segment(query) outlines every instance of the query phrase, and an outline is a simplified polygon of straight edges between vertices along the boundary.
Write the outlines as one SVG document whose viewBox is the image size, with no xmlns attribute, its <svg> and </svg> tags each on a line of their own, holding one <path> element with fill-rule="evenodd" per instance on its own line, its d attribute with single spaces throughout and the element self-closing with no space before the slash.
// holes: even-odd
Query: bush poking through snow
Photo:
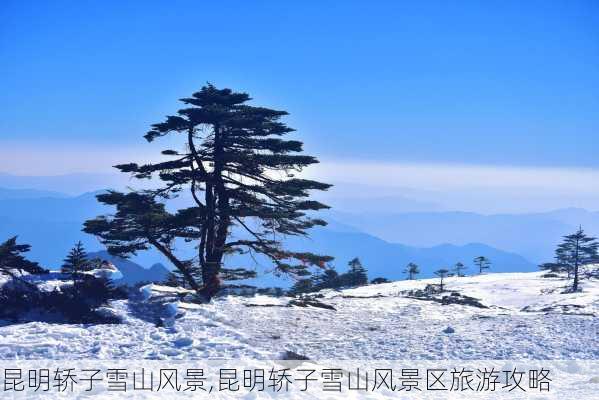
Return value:
<svg viewBox="0 0 599 400">
<path fill-rule="evenodd" d="M 108 300 L 115 297 L 122 298 L 127 295 L 121 290 L 112 288 L 106 280 L 92 276 L 83 276 L 77 287 L 71 284 L 62 286 L 51 291 L 42 291 L 34 285 L 24 285 L 17 281 L 11 281 L 0 287 L 0 302 L 3 306 L 0 310 L 0 318 L 13 322 L 48 321 L 70 323 L 119 323 L 117 319 L 95 311 L 108 304 Z"/>
<path fill-rule="evenodd" d="M 374 284 L 378 284 L 389 283 L 390 281 L 386 278 L 381 277 L 377 277 L 370 281 L 372 282 L 369 283 Z"/>
<path fill-rule="evenodd" d="M 16 322 L 35 321 L 45 321 L 79 323 L 92 323 L 119 322 L 113 318 L 95 311 L 100 307 L 107 305 L 109 300 L 113 298 L 126 298 L 126 293 L 121 289 L 115 289 L 111 284 L 109 278 L 102 275 L 102 270 L 91 271 L 82 244 L 78 243 L 68 256 L 63 267 L 64 273 L 72 280 L 64 279 L 64 274 L 57 287 L 50 291 L 43 289 L 44 284 L 53 279 L 52 274 L 35 263 L 26 259 L 22 254 L 30 250 L 30 245 L 20 245 L 16 243 L 16 236 L 0 244 L 0 274 L 9 278 L 7 282 L 0 286 L 0 319 Z"/>
</svg>

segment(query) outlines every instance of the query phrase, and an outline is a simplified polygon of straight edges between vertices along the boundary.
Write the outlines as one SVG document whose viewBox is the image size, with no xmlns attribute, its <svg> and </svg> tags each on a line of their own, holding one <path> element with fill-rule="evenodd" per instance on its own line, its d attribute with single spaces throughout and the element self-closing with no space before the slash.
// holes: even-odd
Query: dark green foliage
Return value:
<svg viewBox="0 0 599 400">
<path fill-rule="evenodd" d="M 61 286 L 61 289 L 49 292 L 40 290 L 37 285 L 22 278 L 23 271 L 30 274 L 45 274 L 49 272 L 37 264 L 26 259 L 22 254 L 30 250 L 30 245 L 20 245 L 16 243 L 16 236 L 0 244 L 0 273 L 8 276 L 12 279 L 0 287 L 0 319 L 5 319 L 13 321 L 44 320 L 52 321 L 52 317 L 61 322 L 80 323 L 107 323 L 118 322 L 114 319 L 102 316 L 96 312 L 97 308 L 107 304 L 109 299 L 118 298 L 126 298 L 127 294 L 123 290 L 112 287 L 108 280 L 90 275 L 80 274 L 91 267 L 94 260 L 88 261 L 82 246 L 79 242 L 68 256 L 63 267 L 63 272 L 73 275 L 73 286 L 67 283 Z"/>
<path fill-rule="evenodd" d="M 580 268 L 582 265 L 599 262 L 599 243 L 595 237 L 591 237 L 585 234 L 584 230 L 581 227 L 574 233 L 563 237 L 563 242 L 556 248 L 556 264 L 559 265 L 555 267 L 562 271 L 566 270 L 573 280 L 571 290 L 575 292 L 579 290 Z"/>
<path fill-rule="evenodd" d="M 11 280 L 0 287 L 0 316 L 0 320 L 4 320 L 16 322 L 20 317 L 33 309 L 37 309 L 45 304 L 43 300 L 43 293 L 40 292 L 35 285 L 28 285 L 22 281 L 18 280 Z"/>
<path fill-rule="evenodd" d="M 439 284 L 440 291 L 443 291 L 444 289 L 444 278 L 448 276 L 449 272 L 449 270 L 445 269 L 442 268 L 434 272 L 435 275 L 439 276 L 440 280 L 440 286 Z"/>
<path fill-rule="evenodd" d="M 366 285 L 368 282 L 367 270 L 362 264 L 359 258 L 355 258 L 348 262 L 349 267 L 348 271 L 340 276 L 341 284 L 343 286 L 359 286 Z"/>
<path fill-rule="evenodd" d="M 387 283 L 391 282 L 387 279 L 382 277 L 378 277 L 371 280 L 371 284 L 377 284 Z"/>
<path fill-rule="evenodd" d="M 59 290 L 48 292 L 39 290 L 35 285 L 25 286 L 17 281 L 0 287 L 0 318 L 16 322 L 26 322 L 34 320 L 75 323 L 118 323 L 117 319 L 101 315 L 96 310 L 100 307 L 106 305 L 109 299 L 123 299 L 127 297 L 127 293 L 123 290 L 112 287 L 107 280 L 89 275 L 84 275 L 80 278 L 78 288 L 73 285 L 65 285 Z"/>
<path fill-rule="evenodd" d="M 34 286 L 22 278 L 24 273 L 33 274 L 43 274 L 48 272 L 47 270 L 39 266 L 39 264 L 26 259 L 23 253 L 30 251 L 31 246 L 26 244 L 17 244 L 17 237 L 15 236 L 0 244 L 0 275 L 4 275 L 9 277 L 14 281 L 19 281 L 20 286 L 28 286 L 30 290 L 35 288 Z"/>
<path fill-rule="evenodd" d="M 572 278 L 573 267 L 569 261 L 569 256 L 567 247 L 567 243 L 560 243 L 557 247 L 555 251 L 555 264 L 558 264 L 560 272 L 567 272 L 568 278 Z"/>
<path fill-rule="evenodd" d="M 463 272 L 461 271 L 465 271 L 467 268 L 463 263 L 459 262 L 458 262 L 454 265 L 453 270 L 456 276 L 461 277 L 465 276 Z"/>
<path fill-rule="evenodd" d="M 332 267 L 325 268 L 322 272 L 311 279 L 307 278 L 298 280 L 290 290 L 292 294 L 312 292 L 324 289 L 337 288 L 351 286 L 360 286 L 368 284 L 367 270 L 361 263 L 359 258 L 353 258 L 348 264 L 349 268 L 347 272 L 340 274 Z"/>
<path fill-rule="evenodd" d="M 220 278 L 224 281 L 230 281 L 243 280 L 248 279 L 255 278 L 257 275 L 256 271 L 243 268 L 227 268 L 223 267 L 220 271 Z"/>
<path fill-rule="evenodd" d="M 304 278 L 296 281 L 292 287 L 290 288 L 289 292 L 291 295 L 295 295 L 314 291 L 314 286 L 311 278 Z"/>
<path fill-rule="evenodd" d="M 173 264 L 192 288 L 196 290 L 200 290 L 201 278 L 199 269 L 193 265 L 192 260 L 183 260 L 177 257 L 174 252 L 174 243 L 176 238 L 183 238 L 187 240 L 193 240 L 198 238 L 198 230 L 189 224 L 189 220 L 197 220 L 196 210 L 188 208 L 174 213 L 167 212 L 164 204 L 156 202 L 153 194 L 132 192 L 128 194 L 112 191 L 97 196 L 101 203 L 116 206 L 116 214 L 109 216 L 101 216 L 85 222 L 84 231 L 97 235 L 106 246 L 111 254 L 123 257 L 154 247 L 163 253 Z"/>
<path fill-rule="evenodd" d="M 327 268 L 319 274 L 315 276 L 313 280 L 314 286 L 314 291 L 330 288 L 337 288 L 341 286 L 340 276 L 337 271 L 333 268 Z"/>
<path fill-rule="evenodd" d="M 70 251 L 66 258 L 65 257 L 64 263 L 61 268 L 61 272 L 70 275 L 73 281 L 75 286 L 77 286 L 82 277 L 82 273 L 89 270 L 93 269 L 94 265 L 88 260 L 86 252 L 80 240 Z"/>
<path fill-rule="evenodd" d="M 410 262 L 406 267 L 407 268 L 403 271 L 408 275 L 407 280 L 411 280 L 415 279 L 415 276 L 420 273 L 419 266 L 414 263 Z"/>
<path fill-rule="evenodd" d="M 207 85 L 190 97 L 181 100 L 187 107 L 179 110 L 177 116 L 169 116 L 164 122 L 153 125 L 153 129 L 144 136 L 148 142 L 169 135 L 180 137 L 183 143 L 179 150 L 168 149 L 162 152 L 169 160 L 152 164 L 140 165 L 133 163 L 118 165 L 118 169 L 140 179 L 158 177 L 163 185 L 159 189 L 128 193 L 110 192 L 97 197 L 102 203 L 117 206 L 115 216 L 103 216 L 86 222 L 84 231 L 98 236 L 113 255 L 127 256 L 152 246 L 164 254 L 174 265 L 188 285 L 208 299 L 216 293 L 226 272 L 222 270 L 223 258 L 229 253 L 257 253 L 267 256 L 275 266 L 275 273 L 300 277 L 309 275 L 311 266 L 323 267 L 332 257 L 286 250 L 281 246 L 281 238 L 286 235 L 305 235 L 310 227 L 327 224 L 322 220 L 308 216 L 310 212 L 328 207 L 309 198 L 311 190 L 327 190 L 330 185 L 311 180 L 297 178 L 294 174 L 317 161 L 314 157 L 301 154 L 302 143 L 295 140 L 284 140 L 283 136 L 293 131 L 280 120 L 287 112 L 244 104 L 251 99 L 247 94 Z M 184 190 L 191 194 L 194 202 L 189 207 L 173 212 L 166 211 L 164 203 Z M 187 260 L 179 259 L 173 250 L 176 238 L 191 242 L 197 249 L 197 257 Z M 245 232 L 245 236 L 231 241 L 231 231 L 234 226 Z"/>
<path fill-rule="evenodd" d="M 566 271 L 567 273 L 567 269 L 565 265 L 561 263 L 553 262 L 549 262 L 547 263 L 543 263 L 539 265 L 539 269 L 545 271 L 549 271 L 553 273 L 557 273 Z"/>
<path fill-rule="evenodd" d="M 23 254 L 30 251 L 31 246 L 26 244 L 17 244 L 17 237 L 15 236 L 0 244 L 0 274 L 8 275 L 13 278 L 18 274 L 20 275 L 24 272 L 31 274 L 41 274 L 49 272 L 40 266 L 38 263 L 27 260 Z"/>
<path fill-rule="evenodd" d="M 81 280 L 79 292 L 80 292 L 80 300 L 85 303 L 94 308 L 107 304 L 108 300 L 122 298 L 126 298 L 126 292 L 114 286 L 108 278 L 98 277 L 91 275 L 84 275 Z"/>
<path fill-rule="evenodd" d="M 482 274 L 484 270 L 489 269 L 490 269 L 491 263 L 489 259 L 483 256 L 479 256 L 474 259 L 475 266 L 476 265 L 477 265 L 479 270 L 479 274 Z"/>
</svg>

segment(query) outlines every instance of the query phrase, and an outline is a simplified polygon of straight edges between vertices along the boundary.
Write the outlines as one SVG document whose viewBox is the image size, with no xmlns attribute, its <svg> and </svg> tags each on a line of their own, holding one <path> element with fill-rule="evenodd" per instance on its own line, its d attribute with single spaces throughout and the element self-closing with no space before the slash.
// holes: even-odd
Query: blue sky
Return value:
<svg viewBox="0 0 599 400">
<path fill-rule="evenodd" d="M 44 152 L 49 160 L 44 170 L 52 172 L 51 154 L 68 148 L 85 156 L 145 147 L 142 136 L 151 124 L 178 110 L 177 99 L 189 95 L 207 81 L 249 92 L 257 103 L 290 111 L 289 123 L 299 131 L 308 151 L 324 159 L 358 162 L 460 164 L 534 167 L 599 168 L 599 1 L 484 1 L 303 2 L 103 1 L 3 1 L 0 5 L 0 149 L 6 160 L 10 152 L 15 160 L 0 167 L 9 172 L 27 172 L 27 157 L 20 166 L 18 152 Z"/>
</svg>

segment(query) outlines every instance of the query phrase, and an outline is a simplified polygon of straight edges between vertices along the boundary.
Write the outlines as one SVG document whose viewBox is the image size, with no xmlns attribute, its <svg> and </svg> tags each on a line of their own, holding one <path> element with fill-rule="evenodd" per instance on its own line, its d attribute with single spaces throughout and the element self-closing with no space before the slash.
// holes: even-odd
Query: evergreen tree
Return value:
<svg viewBox="0 0 599 400">
<path fill-rule="evenodd" d="M 434 274 L 440 277 L 440 290 L 441 292 L 444 291 L 444 278 L 448 276 L 449 272 L 449 270 L 445 269 L 440 269 L 434 272 Z"/>
<path fill-rule="evenodd" d="M 463 277 L 465 276 L 462 271 L 466 270 L 467 268 L 463 263 L 459 262 L 457 262 L 454 266 L 453 270 L 455 271 L 455 275 L 459 277 Z"/>
<path fill-rule="evenodd" d="M 479 256 L 474 259 L 475 266 L 476 265 L 477 265 L 479 270 L 479 274 L 482 274 L 484 270 L 489 269 L 490 269 L 491 263 L 489 259 L 484 256 Z"/>
<path fill-rule="evenodd" d="M 233 281 L 249 279 L 255 278 L 257 275 L 256 271 L 244 268 L 226 268 L 222 267 L 220 272 L 220 276 L 219 276 L 222 281 Z"/>
<path fill-rule="evenodd" d="M 79 280 L 80 282 L 82 276 L 82 272 L 86 271 L 91 269 L 91 264 L 87 257 L 87 254 L 80 240 L 75 245 L 70 251 L 66 258 L 65 257 L 64 263 L 61 268 L 61 272 L 70 275 L 72 280 L 73 280 L 74 286 L 78 286 Z"/>
<path fill-rule="evenodd" d="M 132 163 L 115 166 L 121 171 L 140 179 L 159 178 L 163 185 L 156 189 L 125 193 L 112 191 L 98 196 L 99 201 L 117 207 L 115 216 L 101 216 L 86 222 L 84 230 L 98 236 L 113 255 L 127 256 L 153 246 L 167 257 L 189 285 L 208 301 L 220 288 L 223 259 L 227 254 L 238 253 L 263 254 L 274 264 L 276 273 L 302 277 L 310 274 L 310 266 L 323 267 L 332 257 L 283 249 L 281 238 L 287 235 L 307 235 L 307 229 L 317 225 L 326 225 L 325 221 L 308 215 L 328 206 L 309 199 L 311 190 L 327 190 L 330 185 L 294 176 L 309 165 L 319 162 L 314 157 L 302 154 L 302 142 L 295 140 L 283 140 L 283 136 L 293 131 L 280 120 L 287 112 L 246 105 L 249 95 L 215 87 L 209 84 L 190 97 L 180 100 L 188 106 L 154 126 L 144 137 L 149 142 L 164 136 L 181 137 L 184 142 L 181 149 L 161 152 L 170 160 L 144 165 Z M 164 203 L 186 190 L 194 201 L 189 207 L 172 212 L 167 211 Z M 175 243 L 192 242 L 198 256 L 184 260 L 175 253 Z M 232 241 L 231 234 L 234 227 L 245 233 Z"/>
<path fill-rule="evenodd" d="M 298 279 L 294 284 L 289 290 L 290 294 L 295 295 L 310 292 L 314 290 L 314 286 L 313 282 L 311 278 L 301 278 L 303 279 Z"/>
<path fill-rule="evenodd" d="M 567 272 L 568 279 L 572 277 L 573 269 L 569 252 L 566 243 L 562 243 L 557 246 L 555 253 L 555 263 L 559 265 L 560 272 Z"/>
<path fill-rule="evenodd" d="M 406 267 L 407 268 L 403 271 L 408 275 L 407 279 L 410 280 L 414 280 L 416 275 L 420 273 L 420 271 L 418 265 L 414 263 L 410 262 Z"/>
<path fill-rule="evenodd" d="M 564 270 L 562 264 L 555 262 L 549 262 L 547 263 L 543 263 L 539 265 L 539 269 L 543 271 L 549 271 L 555 273 L 561 272 Z"/>
<path fill-rule="evenodd" d="M 559 273 L 566 272 L 569 278 L 571 278 L 572 272 L 572 268 L 570 264 L 567 249 L 565 244 L 561 243 L 556 247 L 554 261 L 540 264 L 539 267 L 540 270 L 549 271 L 555 273 Z"/>
<path fill-rule="evenodd" d="M 572 291 L 578 291 L 579 287 L 579 272 L 580 266 L 592 263 L 599 261 L 598 250 L 599 252 L 599 243 L 595 237 L 591 237 L 585 234 L 583 229 L 581 227 L 574 233 L 563 237 L 563 242 L 558 246 L 559 256 L 562 262 L 567 265 L 567 270 L 570 271 L 573 278 L 572 287 Z"/>
<path fill-rule="evenodd" d="M 357 257 L 348 262 L 349 268 L 347 273 L 343 275 L 347 275 L 346 283 L 351 286 L 360 286 L 368 284 L 367 269 L 362 265 L 361 261 Z"/>
<path fill-rule="evenodd" d="M 30 251 L 31 246 L 26 244 L 17 244 L 17 237 L 15 236 L 0 244 L 0 275 L 5 275 L 25 283 L 20 277 L 25 272 L 31 274 L 41 274 L 49 272 L 38 265 L 40 264 L 26 259 L 23 253 Z"/>
<path fill-rule="evenodd" d="M 315 290 L 320 290 L 330 288 L 337 288 L 341 286 L 340 276 L 334 268 L 327 268 L 319 274 L 314 277 L 313 281 Z"/>
</svg>

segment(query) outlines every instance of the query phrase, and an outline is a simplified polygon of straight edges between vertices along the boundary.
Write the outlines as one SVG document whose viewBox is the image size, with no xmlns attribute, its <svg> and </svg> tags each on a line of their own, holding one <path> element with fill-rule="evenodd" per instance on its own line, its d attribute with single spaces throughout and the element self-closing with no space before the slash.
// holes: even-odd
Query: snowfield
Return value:
<svg viewBox="0 0 599 400">
<path fill-rule="evenodd" d="M 599 280 L 582 280 L 583 292 L 562 294 L 567 281 L 559 278 L 541 278 L 542 272 L 492 274 L 446 279 L 448 290 L 476 298 L 487 308 L 458 304 L 447 304 L 408 297 L 408 291 L 422 288 L 438 279 L 395 282 L 337 291 L 322 291 L 319 301 L 334 308 L 288 306 L 290 297 L 253 296 L 249 297 L 230 296 L 218 298 L 206 305 L 187 303 L 174 296 L 186 294 L 184 290 L 154 285 L 143 287 L 138 299 L 114 301 L 104 312 L 121 316 L 123 323 L 114 325 L 81 325 L 51 324 L 39 322 L 0 326 L 0 359 L 154 359 L 280 359 L 287 350 L 315 360 L 334 359 L 391 360 L 493 359 L 498 360 L 599 359 Z"/>
</svg>

